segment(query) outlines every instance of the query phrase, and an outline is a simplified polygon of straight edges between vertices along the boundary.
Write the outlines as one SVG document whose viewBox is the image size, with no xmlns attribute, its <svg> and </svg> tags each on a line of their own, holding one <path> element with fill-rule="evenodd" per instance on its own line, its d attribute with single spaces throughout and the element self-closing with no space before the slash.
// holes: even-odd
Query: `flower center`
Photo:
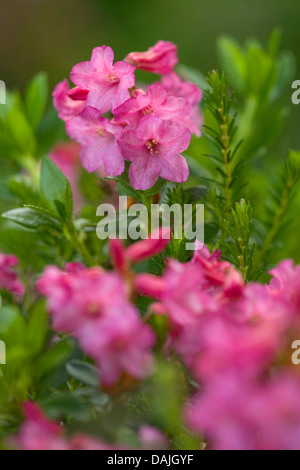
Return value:
<svg viewBox="0 0 300 470">
<path fill-rule="evenodd" d="M 100 128 L 97 132 L 97 133 L 100 137 L 104 137 L 105 134 L 105 130 L 102 128 Z"/>
<path fill-rule="evenodd" d="M 112 83 L 119 82 L 119 80 L 117 76 L 113 74 L 110 74 L 110 73 L 106 75 L 105 80 L 108 82 Z"/>
<path fill-rule="evenodd" d="M 151 155 L 156 154 L 160 153 L 159 152 L 157 149 L 157 147 L 158 143 L 156 139 L 150 139 L 146 144 L 146 146 L 149 151 Z"/>
<path fill-rule="evenodd" d="M 145 107 L 143 111 L 145 115 L 148 115 L 153 113 L 154 112 L 152 107 L 150 105 L 146 107 Z"/>
<path fill-rule="evenodd" d="M 90 302 L 87 307 L 87 313 L 92 316 L 98 315 L 100 311 L 100 308 L 98 303 L 94 302 Z"/>
</svg>

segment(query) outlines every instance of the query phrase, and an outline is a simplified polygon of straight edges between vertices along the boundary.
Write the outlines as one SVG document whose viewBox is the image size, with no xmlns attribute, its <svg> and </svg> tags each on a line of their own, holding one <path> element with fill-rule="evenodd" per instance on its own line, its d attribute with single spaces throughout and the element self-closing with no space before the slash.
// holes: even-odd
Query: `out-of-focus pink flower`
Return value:
<svg viewBox="0 0 300 470">
<path fill-rule="evenodd" d="M 115 265 L 118 270 L 122 272 L 124 268 L 132 263 L 138 263 L 150 257 L 155 256 L 164 250 L 170 241 L 171 233 L 169 228 L 163 227 L 152 232 L 147 239 L 133 243 L 129 248 L 125 248 L 122 242 L 118 239 L 114 239 L 110 240 L 110 252 Z"/>
<path fill-rule="evenodd" d="M 294 266 L 294 261 L 288 259 L 281 262 L 277 267 L 270 271 L 270 274 L 274 276 L 270 283 L 270 289 L 275 295 L 288 301 L 295 307 L 298 309 L 300 308 L 300 266 Z"/>
<path fill-rule="evenodd" d="M 200 250 L 196 250 L 192 262 L 197 265 L 202 275 L 201 287 L 206 290 L 217 289 L 222 289 L 222 291 L 225 295 L 234 297 L 241 294 L 244 283 L 242 276 L 229 262 L 224 261 L 220 261 L 221 252 L 215 250 L 212 255 L 211 255 L 207 247 L 204 245 Z"/>
<path fill-rule="evenodd" d="M 17 437 L 16 442 L 18 448 L 29 451 L 36 450 L 70 450 L 67 442 L 63 437 L 63 430 L 59 423 L 52 422 L 47 418 L 37 405 L 31 402 L 24 403 L 25 420 Z"/>
<path fill-rule="evenodd" d="M 103 46 L 94 48 L 92 55 L 91 61 L 83 62 L 74 66 L 71 73 L 71 80 L 77 85 L 85 89 L 89 90 L 87 101 L 87 105 L 98 109 L 100 113 L 104 113 L 110 110 L 114 111 L 115 108 L 119 106 L 130 97 L 129 89 L 133 87 L 135 83 L 135 78 L 134 73 L 135 67 L 124 61 L 116 62 L 113 66 L 114 54 L 111 48 L 107 46 Z"/>
<path fill-rule="evenodd" d="M 151 329 L 140 320 L 137 310 L 127 299 L 127 292 L 125 283 L 119 275 L 114 273 L 106 273 L 99 268 L 84 269 L 72 266 L 67 268 L 67 273 L 55 267 L 48 267 L 37 283 L 39 291 L 48 298 L 48 306 L 53 318 L 55 328 L 59 331 L 67 331 L 77 338 L 83 350 L 99 364 L 101 382 L 107 386 L 111 386 L 121 378 L 124 372 L 137 379 L 142 379 L 148 375 L 152 367 L 152 358 L 149 348 L 154 345 L 155 338 Z"/>
<path fill-rule="evenodd" d="M 69 142 L 62 142 L 57 144 L 52 150 L 49 155 L 50 159 L 56 164 L 68 179 L 70 183 L 72 191 L 74 201 L 74 205 L 77 210 L 81 206 L 81 196 L 79 190 L 80 162 L 79 158 L 80 146 L 76 143 L 71 141 Z"/>
<path fill-rule="evenodd" d="M 198 88 L 196 84 L 187 81 L 183 81 L 175 72 L 172 72 L 163 76 L 160 84 L 171 96 L 175 96 L 185 98 L 189 103 L 191 107 L 190 113 L 186 115 L 184 123 L 191 131 L 194 134 L 198 137 L 201 135 L 200 128 L 203 122 L 202 115 L 200 111 L 199 104 L 201 102 L 203 95 L 202 91 Z"/>
<path fill-rule="evenodd" d="M 158 41 L 154 46 L 150 48 L 145 52 L 133 52 L 127 55 L 126 60 L 138 68 L 144 70 L 154 73 L 159 74 L 165 74 L 170 72 L 178 62 L 177 51 L 177 46 L 171 42 L 167 41 Z"/>
<path fill-rule="evenodd" d="M 17 436 L 12 442 L 12 446 L 25 451 L 47 451 L 96 450 L 125 450 L 125 446 L 117 445 L 116 446 L 107 444 L 97 439 L 81 434 L 77 434 L 68 440 L 64 432 L 64 428 L 59 423 L 49 420 L 37 405 L 32 402 L 26 402 L 24 405 L 25 420 Z"/>
<path fill-rule="evenodd" d="M 69 84 L 67 79 L 65 79 L 56 86 L 53 92 L 53 99 L 54 107 L 58 112 L 59 118 L 66 122 L 73 117 L 78 115 L 84 108 L 86 103 L 86 99 L 78 99 L 74 100 L 70 95 L 70 89 Z M 84 95 L 81 89 L 81 98 L 84 98 L 84 96 L 87 96 L 86 91 Z"/>
<path fill-rule="evenodd" d="M 69 136 L 81 144 L 80 157 L 83 166 L 89 173 L 103 168 L 105 174 L 111 176 L 115 176 L 119 175 L 124 171 L 125 165 L 124 159 L 120 151 L 117 140 L 121 137 L 122 129 L 119 125 L 112 123 L 109 119 L 102 117 L 97 109 L 90 107 L 86 107 L 79 116 L 75 117 L 67 122 L 66 127 Z"/>
<path fill-rule="evenodd" d="M 15 296 L 17 300 L 21 300 L 24 294 L 25 289 L 23 285 L 19 280 L 16 273 L 14 272 L 13 268 L 19 264 L 18 259 L 13 255 L 6 255 L 0 252 L 0 289 L 5 289 Z"/>
<path fill-rule="evenodd" d="M 220 376 L 193 400 L 187 410 L 187 416 L 190 426 L 195 430 L 206 435 L 210 449 L 221 450 L 298 450 L 300 445 L 300 411 L 299 400 L 300 386 L 299 379 L 287 374 L 282 374 L 263 383 L 257 383 L 245 381 L 237 376 L 226 374 Z"/>
<path fill-rule="evenodd" d="M 146 93 L 138 93 L 136 97 L 131 98 L 116 109 L 114 118 L 115 122 L 126 123 L 131 129 L 135 128 L 141 118 L 146 115 L 153 114 L 157 115 L 164 120 L 168 120 L 180 125 L 185 125 L 186 117 L 190 112 L 190 106 L 187 100 L 173 96 L 169 96 L 167 92 L 161 86 L 155 85 L 150 85 Z"/>
<path fill-rule="evenodd" d="M 141 443 L 144 450 L 159 450 L 168 449 L 168 442 L 166 436 L 158 429 L 152 426 L 146 425 L 142 425 L 139 430 L 139 438 Z"/>
<path fill-rule="evenodd" d="M 130 182 L 134 189 L 141 190 L 146 190 L 153 186 L 157 180 L 159 176 L 167 180 L 183 183 L 188 178 L 189 172 L 188 166 L 184 157 L 180 154 L 188 148 L 190 142 L 191 134 L 187 128 L 162 120 L 157 116 L 150 115 L 142 118 L 134 131 L 132 130 L 125 131 L 120 140 L 119 143 L 123 156 L 132 162 L 130 166 L 129 173 Z"/>
</svg>

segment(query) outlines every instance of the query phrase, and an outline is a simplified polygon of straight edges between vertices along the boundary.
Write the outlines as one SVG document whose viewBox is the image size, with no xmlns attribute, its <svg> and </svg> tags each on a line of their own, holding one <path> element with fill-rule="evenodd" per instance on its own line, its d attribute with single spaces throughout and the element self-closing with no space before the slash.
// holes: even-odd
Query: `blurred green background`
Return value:
<svg viewBox="0 0 300 470">
<path fill-rule="evenodd" d="M 0 79 L 4 80 L 9 88 L 17 87 L 24 89 L 26 82 L 37 72 L 43 70 L 49 74 L 51 88 L 61 79 L 68 76 L 72 66 L 79 61 L 89 59 L 93 47 L 105 44 L 114 48 L 116 59 L 120 59 L 132 50 L 144 50 L 160 39 L 170 40 L 178 44 L 180 60 L 187 65 L 200 69 L 204 74 L 218 66 L 216 47 L 216 39 L 223 34 L 229 34 L 241 42 L 250 37 L 255 37 L 265 43 L 274 27 L 281 26 L 283 30 L 283 49 L 290 49 L 299 61 L 299 21 L 300 5 L 298 0 L 153 0 L 149 2 L 136 2 L 121 0 L 0 0 Z M 290 136 L 290 146 L 300 146 L 300 137 L 294 131 Z"/>
</svg>

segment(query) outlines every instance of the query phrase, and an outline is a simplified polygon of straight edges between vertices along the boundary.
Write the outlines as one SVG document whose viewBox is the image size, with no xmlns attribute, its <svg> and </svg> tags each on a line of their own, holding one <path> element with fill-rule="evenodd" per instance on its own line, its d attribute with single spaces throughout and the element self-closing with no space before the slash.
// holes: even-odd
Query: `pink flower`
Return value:
<svg viewBox="0 0 300 470">
<path fill-rule="evenodd" d="M 167 180 L 183 183 L 188 177 L 189 173 L 188 166 L 185 159 L 180 153 L 186 150 L 189 146 L 191 135 L 188 129 L 170 122 L 161 120 L 158 116 L 144 116 L 140 121 L 135 131 L 125 131 L 120 140 L 119 143 L 123 156 L 132 162 L 129 171 L 130 182 L 134 189 L 145 190 L 153 186 L 157 180 L 159 176 Z"/>
<path fill-rule="evenodd" d="M 99 325 L 97 339 L 93 332 L 89 330 L 89 324 L 83 331 L 82 344 L 86 351 L 96 358 L 100 372 L 101 383 L 107 387 L 112 386 L 121 379 L 124 372 L 136 379 L 141 380 L 147 377 L 153 371 L 153 359 L 148 349 L 153 346 L 155 340 L 153 332 L 147 325 L 142 323 L 137 314 L 129 314 L 125 310 L 118 317 L 104 320 Z"/>
<path fill-rule="evenodd" d="M 120 123 L 126 123 L 132 130 L 136 127 L 139 121 L 143 116 L 151 114 L 157 115 L 162 119 L 172 121 L 180 125 L 185 125 L 186 116 L 190 113 L 190 106 L 187 100 L 168 95 L 168 94 L 161 86 L 153 85 L 148 87 L 147 93 L 140 92 L 134 97 L 128 100 L 115 110 L 114 121 Z"/>
<path fill-rule="evenodd" d="M 110 240 L 110 253 L 116 267 L 119 271 L 123 271 L 124 268 L 132 263 L 138 263 L 150 257 L 155 256 L 164 250 L 170 241 L 170 229 L 163 227 L 151 233 L 148 238 L 132 244 L 129 248 L 125 248 L 122 242 L 118 239 L 114 239 Z"/>
<path fill-rule="evenodd" d="M 212 256 L 205 244 L 201 249 L 195 251 L 192 263 L 196 264 L 202 275 L 201 287 L 206 290 L 221 289 L 223 294 L 235 297 L 241 294 L 244 283 L 242 276 L 229 262 L 224 261 L 220 261 L 221 252 L 214 250 Z"/>
<path fill-rule="evenodd" d="M 178 62 L 177 51 L 177 46 L 171 42 L 165 41 L 159 41 L 156 45 L 150 48 L 145 52 L 133 52 L 127 55 L 126 60 L 138 68 L 144 70 L 154 73 L 159 74 L 165 74 L 171 71 Z"/>
<path fill-rule="evenodd" d="M 89 90 L 87 101 L 87 105 L 98 109 L 101 113 L 105 113 L 111 109 L 112 111 L 119 106 L 125 101 L 130 98 L 129 89 L 133 87 L 135 83 L 135 78 L 134 73 L 135 67 L 126 62 L 122 61 L 118 62 L 113 65 L 114 54 L 111 48 L 106 46 L 94 48 L 92 55 L 91 61 L 79 63 L 73 67 L 71 74 L 71 79 L 76 85 Z"/>
<path fill-rule="evenodd" d="M 166 436 L 158 429 L 154 427 L 147 425 L 142 425 L 139 430 L 139 438 L 142 444 L 142 448 L 145 450 L 161 450 L 168 449 L 168 442 Z"/>
<path fill-rule="evenodd" d="M 76 434 L 72 438 L 68 439 L 65 434 L 64 429 L 59 423 L 49 420 L 36 404 L 32 402 L 26 402 L 24 405 L 25 420 L 17 436 L 12 442 L 12 446 L 27 451 L 46 451 L 97 450 L 125 450 L 125 446 L 115 446 L 104 443 L 97 439 L 80 434 Z"/>
<path fill-rule="evenodd" d="M 167 91 L 169 95 L 174 96 L 181 97 L 186 99 L 190 105 L 191 109 L 188 115 L 186 115 L 185 120 L 183 124 L 187 126 L 195 135 L 199 137 L 201 135 L 200 128 L 203 122 L 202 115 L 200 111 L 199 104 L 201 102 L 203 95 L 202 91 L 198 88 L 196 84 L 186 81 L 181 80 L 181 78 L 173 72 L 163 76 L 160 85 Z"/>
<path fill-rule="evenodd" d="M 234 375 L 225 374 L 220 376 L 192 401 L 187 410 L 188 421 L 193 430 L 204 433 L 208 440 L 208 448 L 216 450 L 298 450 L 300 445 L 300 411 L 299 400 L 300 386 L 299 379 L 284 373 L 261 384 L 245 381 Z"/>
<path fill-rule="evenodd" d="M 62 437 L 63 430 L 59 424 L 49 420 L 39 408 L 38 406 L 31 402 L 24 403 L 25 420 L 18 435 L 16 440 L 17 446 L 23 450 L 33 451 L 34 450 L 70 450 L 67 441 Z"/>
<path fill-rule="evenodd" d="M 80 171 L 80 166 L 79 155 L 80 147 L 77 143 L 70 141 L 72 142 L 63 142 L 59 143 L 54 147 L 49 155 L 50 159 L 56 164 L 68 179 L 71 185 L 74 202 L 74 204 L 77 209 L 80 207 L 82 198 L 78 187 L 79 183 Z"/>
<path fill-rule="evenodd" d="M 100 113 L 94 108 L 86 107 L 79 116 L 75 117 L 67 122 L 66 127 L 69 136 L 81 144 L 80 158 L 83 165 L 90 173 L 99 169 L 103 169 L 106 175 L 113 176 L 119 175 L 124 171 L 125 165 L 124 159 L 120 151 L 117 140 L 121 137 L 122 129 L 119 125 L 113 123 L 108 119 L 100 116 Z"/>
<path fill-rule="evenodd" d="M 185 98 L 190 104 L 192 106 L 198 105 L 202 101 L 203 94 L 196 84 L 187 81 L 183 81 L 174 71 L 162 77 L 160 85 L 167 91 L 169 95 Z"/>
<path fill-rule="evenodd" d="M 288 301 L 295 307 L 298 309 L 300 308 L 300 266 L 294 266 L 294 261 L 288 259 L 281 262 L 277 267 L 270 271 L 270 274 L 274 276 L 270 283 L 270 288 L 273 294 Z"/>
<path fill-rule="evenodd" d="M 82 95 L 80 100 L 74 100 L 70 95 L 70 89 L 69 84 L 67 78 L 56 86 L 53 92 L 53 97 L 54 107 L 58 112 L 59 118 L 66 122 L 73 117 L 78 115 L 84 109 L 86 102 L 86 91 L 84 94 L 81 92 Z"/>
<path fill-rule="evenodd" d="M 11 255 L 6 255 L 0 252 L 0 289 L 5 289 L 15 296 L 17 300 L 21 300 L 24 294 L 25 289 L 22 283 L 18 279 L 17 275 L 12 268 L 18 265 L 18 260 L 15 256 Z"/>
<path fill-rule="evenodd" d="M 48 306 L 54 321 L 54 325 L 57 330 L 71 333 L 78 341 L 83 350 L 94 359 L 99 365 L 101 381 L 105 386 L 111 386 L 121 378 L 124 372 L 137 379 L 141 379 L 147 376 L 152 368 L 152 357 L 149 349 L 154 343 L 155 338 L 151 329 L 140 320 L 139 314 L 133 305 L 128 301 L 126 286 L 123 280 L 117 273 L 106 273 L 99 268 L 86 269 L 77 265 L 72 265 L 67 267 L 67 272 L 62 271 L 55 267 L 48 267 L 38 282 L 38 288 L 40 292 L 48 297 Z"/>
</svg>

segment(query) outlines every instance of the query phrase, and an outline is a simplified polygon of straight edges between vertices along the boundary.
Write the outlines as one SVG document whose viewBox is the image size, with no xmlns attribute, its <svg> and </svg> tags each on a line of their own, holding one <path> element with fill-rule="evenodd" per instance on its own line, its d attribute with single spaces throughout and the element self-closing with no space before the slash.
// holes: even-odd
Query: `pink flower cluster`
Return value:
<svg viewBox="0 0 300 470">
<path fill-rule="evenodd" d="M 31 402 L 24 403 L 24 410 L 25 420 L 17 436 L 12 443 L 13 447 L 29 451 L 36 450 L 61 451 L 82 450 L 86 451 L 97 450 L 126 450 L 126 447 L 121 445 L 111 445 L 94 438 L 81 434 L 75 434 L 72 438 L 67 438 L 64 428 L 58 423 L 49 420 L 37 405 Z M 165 436 L 157 429 L 147 425 L 143 425 L 139 430 L 139 438 L 142 450 L 147 449 L 158 449 L 167 447 L 167 442 Z"/>
<path fill-rule="evenodd" d="M 19 280 L 13 268 L 18 265 L 18 259 L 13 255 L 6 255 L 0 252 L 0 289 L 4 289 L 10 292 L 17 300 L 21 300 L 24 294 L 25 289 L 23 285 Z"/>
<path fill-rule="evenodd" d="M 48 298 L 49 311 L 53 317 L 55 330 L 71 333 L 78 340 L 80 345 L 85 352 L 97 361 L 99 367 L 102 384 L 108 387 L 113 385 L 122 378 L 122 374 L 126 373 L 133 378 L 142 379 L 148 375 L 152 368 L 152 358 L 149 349 L 154 343 L 154 335 L 149 327 L 142 322 L 136 309 L 129 301 L 124 282 L 118 274 L 105 272 L 100 268 L 85 269 L 82 265 L 72 265 L 66 266 L 66 272 L 62 271 L 56 267 L 48 267 L 38 282 L 39 291 Z"/>
<path fill-rule="evenodd" d="M 80 63 L 74 66 L 71 73 L 71 80 L 76 86 L 70 90 L 67 79 L 58 84 L 53 92 L 54 104 L 60 118 L 66 122 L 66 129 L 70 137 L 81 144 L 80 158 L 83 166 L 91 173 L 101 168 L 107 176 L 116 176 L 122 174 L 125 168 L 125 160 L 130 161 L 129 180 L 134 189 L 145 190 L 153 186 L 159 177 L 179 183 L 186 181 L 189 171 L 186 160 L 181 154 L 189 147 L 191 132 L 200 136 L 201 115 L 198 107 L 202 97 L 202 91 L 194 84 L 181 80 L 173 70 L 178 61 L 176 46 L 169 42 L 160 41 L 146 52 L 129 54 L 124 61 L 114 62 L 114 55 L 111 47 L 105 46 L 94 48 L 90 61 Z M 146 90 L 135 87 L 135 77 L 134 73 L 136 68 L 163 75 L 161 82 L 150 86 Z"/>
<path fill-rule="evenodd" d="M 193 261 L 184 265 L 171 259 L 162 278 L 144 274 L 139 275 L 136 283 L 140 292 L 155 297 L 158 301 L 151 309 L 157 314 L 166 314 L 169 320 L 169 339 L 165 347 L 167 355 L 171 349 L 181 357 L 201 390 L 191 400 L 186 410 L 187 421 L 193 430 L 206 436 L 209 449 L 297 449 L 300 445 L 300 408 L 299 404 L 300 378 L 293 367 L 291 345 L 295 339 L 299 339 L 300 327 L 300 293 L 299 267 L 294 267 L 292 261 L 286 260 L 270 273 L 274 276 L 269 286 L 256 283 L 244 284 L 243 279 L 231 264 L 219 260 L 220 254 L 216 251 L 212 254 L 204 247 L 195 253 Z"/>
<path fill-rule="evenodd" d="M 54 326 L 57 331 L 67 332 L 77 338 L 80 345 L 87 354 L 96 360 L 99 367 L 101 381 L 104 386 L 109 387 L 115 384 L 126 374 L 133 378 L 140 380 L 144 378 L 151 372 L 153 365 L 150 349 L 154 344 L 155 340 L 154 333 L 141 319 L 138 311 L 129 300 L 133 296 L 132 274 L 130 270 L 131 263 L 136 263 L 162 251 L 168 242 L 164 231 L 159 230 L 147 239 L 139 242 L 126 249 L 119 241 L 112 241 L 111 250 L 115 264 L 119 272 L 106 272 L 98 267 L 87 269 L 79 263 L 67 264 L 65 272 L 54 266 L 48 267 L 37 283 L 39 291 L 48 298 L 48 308 L 53 318 Z"/>
</svg>

